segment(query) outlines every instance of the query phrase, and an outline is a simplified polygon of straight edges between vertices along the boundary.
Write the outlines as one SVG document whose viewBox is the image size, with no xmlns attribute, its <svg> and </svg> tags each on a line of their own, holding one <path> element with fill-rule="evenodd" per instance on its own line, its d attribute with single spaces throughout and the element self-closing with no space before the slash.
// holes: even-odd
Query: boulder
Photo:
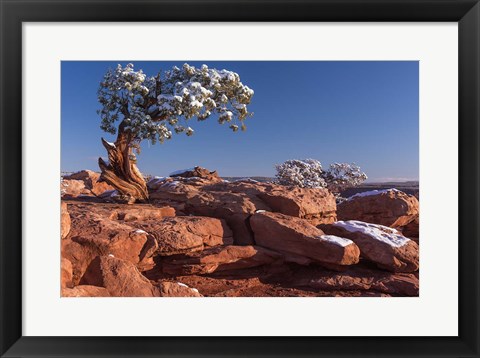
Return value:
<svg viewBox="0 0 480 358">
<path fill-rule="evenodd" d="M 62 257 L 70 260 L 73 266 L 73 284 L 77 285 L 80 278 L 89 264 L 96 256 L 111 255 L 138 265 L 147 263 L 146 261 L 151 258 L 141 254 L 149 240 L 147 233 L 132 226 L 111 220 L 93 211 L 89 211 L 85 209 L 79 212 L 79 208 L 72 205 L 70 208 L 72 215 L 72 224 L 70 233 L 66 239 L 62 240 Z"/>
<path fill-rule="evenodd" d="M 62 257 L 61 262 L 61 287 L 68 287 L 68 288 L 72 287 L 73 271 L 72 263 L 68 260 Z"/>
<path fill-rule="evenodd" d="M 336 219 L 336 201 L 334 195 L 330 193 L 327 189 L 317 188 L 303 188 L 283 186 L 272 183 L 259 182 L 252 180 L 239 180 L 241 181 L 219 183 L 201 188 L 205 191 L 217 191 L 233 193 L 242 193 L 252 200 L 258 198 L 263 202 L 262 204 L 268 208 L 267 210 L 306 219 L 315 225 L 323 223 L 333 223 Z M 266 208 L 258 206 L 257 211 Z"/>
<path fill-rule="evenodd" d="M 60 217 L 61 225 L 61 237 L 62 239 L 66 238 L 70 231 L 71 225 L 71 220 L 67 205 L 66 203 L 62 201 L 61 204 L 61 219 Z"/>
<path fill-rule="evenodd" d="M 269 185 L 264 192 L 258 194 L 258 197 L 266 203 L 273 211 L 288 215 L 305 219 L 314 225 L 325 223 L 331 223 L 336 221 L 336 201 L 334 195 L 326 189 L 318 188 L 309 188 L 287 187 L 276 185 Z"/>
<path fill-rule="evenodd" d="M 83 170 L 63 177 L 64 181 L 67 181 L 67 183 L 71 180 L 83 181 L 84 187 L 87 191 L 88 194 L 98 196 L 104 192 L 109 190 L 113 190 L 115 188 L 104 182 L 100 178 L 100 173 L 97 173 L 90 170 Z"/>
<path fill-rule="evenodd" d="M 416 197 L 395 189 L 378 190 L 359 193 L 349 198 L 338 205 L 337 210 L 338 219 L 342 221 L 351 220 L 355 220 L 387 226 L 394 227 L 404 226 L 413 220 L 419 213 L 419 203 Z"/>
<path fill-rule="evenodd" d="M 160 291 L 157 287 L 153 286 L 148 279 L 144 277 L 132 263 L 109 256 L 97 256 L 90 264 L 84 274 L 80 282 L 81 285 L 91 285 L 105 288 L 112 297 L 160 297 Z"/>
<path fill-rule="evenodd" d="M 185 284 L 180 282 L 170 282 L 166 281 L 164 282 L 160 282 L 158 285 L 160 292 L 161 297 L 203 297 L 196 288 L 192 288 Z"/>
<path fill-rule="evenodd" d="M 257 246 L 231 246 L 210 248 L 200 252 L 190 253 L 183 255 L 179 255 L 166 258 L 161 261 L 162 271 L 171 275 L 180 275 L 205 274 L 222 271 L 243 269 L 270 264 L 283 261 L 283 255 L 273 251 Z"/>
<path fill-rule="evenodd" d="M 108 290 L 102 287 L 93 286 L 87 285 L 81 285 L 71 288 L 62 288 L 61 295 L 63 297 L 110 297 Z"/>
<path fill-rule="evenodd" d="M 361 256 L 377 264 L 380 268 L 395 272 L 413 272 L 418 270 L 419 266 L 419 252 L 418 245 L 413 241 L 403 236 L 398 230 L 380 225 L 356 221 L 340 221 L 333 224 L 325 224 L 318 226 L 326 233 L 349 239 L 357 244 L 361 252 Z"/>
<path fill-rule="evenodd" d="M 209 246 L 226 245 L 231 245 L 233 241 L 232 233 L 230 229 L 224 221 L 219 219 L 208 217 L 185 216 L 179 217 L 165 218 L 157 221 L 145 221 L 141 223 L 141 231 L 146 232 L 154 238 L 156 243 L 155 255 L 166 256 L 189 252 L 200 251 Z"/>
<path fill-rule="evenodd" d="M 256 244 L 274 250 L 306 257 L 320 263 L 339 265 L 350 265 L 358 263 L 360 253 L 358 248 L 352 241 L 326 234 L 305 220 L 278 213 L 263 212 L 254 214 L 251 218 L 250 222 L 255 238 Z"/>
<path fill-rule="evenodd" d="M 90 190 L 86 188 L 84 182 L 80 180 L 68 180 L 62 179 L 60 184 L 61 192 L 62 197 L 77 197 L 81 195 L 91 195 L 91 194 Z"/>
</svg>

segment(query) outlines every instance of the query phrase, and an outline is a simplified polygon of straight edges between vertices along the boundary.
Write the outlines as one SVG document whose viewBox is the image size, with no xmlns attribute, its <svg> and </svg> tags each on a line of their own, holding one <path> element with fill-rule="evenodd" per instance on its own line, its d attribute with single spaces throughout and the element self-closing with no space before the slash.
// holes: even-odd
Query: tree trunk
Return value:
<svg viewBox="0 0 480 358">
<path fill-rule="evenodd" d="M 98 161 L 101 172 L 101 179 L 114 187 L 121 193 L 130 197 L 129 203 L 133 203 L 136 200 L 144 201 L 148 200 L 148 193 L 145 180 L 136 165 L 136 159 L 131 145 L 134 139 L 129 131 L 124 130 L 125 124 L 122 122 L 119 127 L 116 143 L 110 143 L 102 138 L 102 142 L 108 153 L 109 164 L 100 157 Z"/>
</svg>

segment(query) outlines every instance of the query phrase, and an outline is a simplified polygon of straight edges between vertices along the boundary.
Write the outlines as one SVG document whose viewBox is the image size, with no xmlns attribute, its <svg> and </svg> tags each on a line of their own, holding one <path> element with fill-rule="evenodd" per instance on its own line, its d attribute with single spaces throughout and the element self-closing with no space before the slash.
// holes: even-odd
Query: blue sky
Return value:
<svg viewBox="0 0 480 358">
<path fill-rule="evenodd" d="M 98 171 L 98 156 L 106 157 L 106 153 L 100 141 L 101 136 L 113 142 L 116 137 L 100 130 L 100 119 L 96 112 L 99 107 L 97 100 L 98 85 L 107 69 L 133 62 L 136 69 L 142 68 L 148 76 L 176 65 L 180 67 L 185 62 L 197 66 L 206 63 L 210 68 L 226 69 L 238 72 L 243 83 L 256 91 L 248 110 L 254 112 L 254 116 L 246 120 L 247 131 L 234 133 L 225 125 L 219 125 L 214 117 L 200 123 L 193 119 L 189 123 L 196 133 L 190 138 L 181 133 L 163 144 L 150 145 L 146 142 L 142 142 L 142 152 L 138 157 L 138 166 L 144 174 L 167 175 L 172 171 L 197 165 L 218 171 L 221 176 L 274 176 L 274 165 L 289 159 L 313 158 L 320 160 L 325 169 L 331 162 L 354 162 L 366 172 L 370 181 L 417 180 L 419 168 L 419 105 L 418 62 L 410 61 L 345 61 L 279 62 L 263 61 L 202 61 L 150 62 L 128 61 L 63 61 L 62 68 L 61 129 L 61 171 L 88 169 Z"/>
</svg>

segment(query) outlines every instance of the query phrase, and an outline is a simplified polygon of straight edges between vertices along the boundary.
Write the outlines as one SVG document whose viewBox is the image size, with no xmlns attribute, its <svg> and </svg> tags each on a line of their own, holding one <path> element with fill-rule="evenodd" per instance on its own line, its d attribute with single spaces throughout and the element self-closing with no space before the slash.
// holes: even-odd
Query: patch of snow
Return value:
<svg viewBox="0 0 480 358">
<path fill-rule="evenodd" d="M 113 148 L 116 148 L 115 144 L 111 142 L 109 142 L 105 140 L 105 141 L 107 144 L 108 145 Z"/>
<path fill-rule="evenodd" d="M 191 290 L 197 293 L 199 293 L 199 290 L 195 288 L 191 288 Z"/>
<path fill-rule="evenodd" d="M 389 245 L 392 247 L 401 247 L 407 244 L 411 240 L 401 235 L 399 231 L 395 229 L 381 225 L 368 223 L 363 222 L 354 220 L 348 221 L 340 221 L 333 223 L 333 225 L 344 229 L 350 232 L 359 232 L 363 234 L 367 235 L 373 239 L 384 243 Z"/>
<path fill-rule="evenodd" d="M 226 179 L 222 180 L 224 183 L 230 183 L 230 181 L 228 180 L 224 180 Z"/>
<path fill-rule="evenodd" d="M 255 213 L 262 213 L 266 212 L 266 210 L 256 210 Z"/>
<path fill-rule="evenodd" d="M 392 188 L 391 189 L 377 190 L 368 191 L 364 192 L 358 193 L 348 198 L 347 200 L 350 200 L 354 198 L 372 196 L 379 195 L 384 193 L 393 192 L 400 192 L 398 189 Z"/>
<path fill-rule="evenodd" d="M 158 177 L 156 176 L 152 178 L 147 182 L 147 186 L 150 187 L 155 186 L 163 182 L 168 178 L 164 177 Z"/>
<path fill-rule="evenodd" d="M 189 168 L 175 171 L 171 173 L 170 172 L 170 176 L 183 174 L 184 173 L 190 171 L 192 171 L 196 168 L 192 167 L 194 168 Z"/>
<path fill-rule="evenodd" d="M 112 254 L 107 255 L 110 257 L 116 257 Z"/>
<path fill-rule="evenodd" d="M 258 183 L 258 181 L 250 178 L 240 178 L 242 179 L 238 179 L 233 182 L 243 182 Z"/>
<path fill-rule="evenodd" d="M 177 181 L 173 181 L 171 182 L 167 182 L 161 185 L 162 188 L 174 188 L 181 182 Z"/>
<path fill-rule="evenodd" d="M 119 195 L 119 193 L 118 191 L 114 189 L 115 190 L 108 190 L 99 195 L 101 196 L 100 197 L 105 199 L 112 198 Z"/>
<path fill-rule="evenodd" d="M 189 288 L 189 286 L 183 283 L 179 282 L 177 282 L 178 285 L 184 287 Z"/>
<path fill-rule="evenodd" d="M 147 234 L 147 232 L 143 230 L 139 229 L 138 229 L 133 232 L 138 233 L 143 233 Z"/>
<path fill-rule="evenodd" d="M 320 239 L 336 245 L 338 246 L 345 247 L 351 244 L 353 244 L 353 241 L 349 240 L 350 239 L 342 238 L 337 236 L 331 235 L 323 235 L 319 237 Z"/>
</svg>

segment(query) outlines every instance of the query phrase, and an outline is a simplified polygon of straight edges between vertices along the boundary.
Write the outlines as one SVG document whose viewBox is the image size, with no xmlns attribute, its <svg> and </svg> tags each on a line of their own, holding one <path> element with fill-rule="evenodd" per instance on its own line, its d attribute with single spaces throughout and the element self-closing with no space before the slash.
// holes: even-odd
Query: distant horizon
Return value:
<svg viewBox="0 0 480 358">
<path fill-rule="evenodd" d="M 106 153 L 100 141 L 101 137 L 114 142 L 116 137 L 100 130 L 100 117 L 95 113 L 100 106 L 97 100 L 97 88 L 106 70 L 130 62 L 149 75 L 187 62 L 195 67 L 205 63 L 210 67 L 223 68 L 237 72 L 243 82 L 255 91 L 250 107 L 255 116 L 246 120 L 247 132 L 234 133 L 217 122 L 215 117 L 200 123 L 193 119 L 188 122 L 195 130 L 194 136 L 177 135 L 170 141 L 152 146 L 144 140 L 137 164 L 140 171 L 149 175 L 164 176 L 176 170 L 198 165 L 217 172 L 224 177 L 275 177 L 275 165 L 290 159 L 314 158 L 320 161 L 325 170 L 333 162 L 357 163 L 369 178 L 365 183 L 419 181 L 418 61 L 168 61 L 62 61 L 61 116 L 62 123 L 61 162 L 62 171 L 72 172 L 87 169 L 99 172 L 98 157 L 106 158 Z"/>
<path fill-rule="evenodd" d="M 377 179 L 373 178 L 374 179 L 368 179 L 364 182 L 365 184 L 386 183 L 398 183 L 419 182 L 419 179 L 399 178 L 381 178 Z M 218 175 L 222 178 L 270 178 L 274 179 L 276 176 L 252 175 L 242 175 L 238 176 L 226 175 L 222 175 L 217 171 Z M 83 169 L 71 170 L 72 171 L 61 170 L 61 173 L 74 173 L 79 172 L 83 170 L 89 170 L 95 172 L 100 173 L 99 169 L 95 170 L 90 168 L 81 168 Z M 168 177 L 170 174 L 163 174 L 143 173 L 142 171 L 142 175 L 149 176 Z M 209 169 L 212 171 L 214 170 Z M 210 168 L 205 168 L 208 169 Z"/>
</svg>

